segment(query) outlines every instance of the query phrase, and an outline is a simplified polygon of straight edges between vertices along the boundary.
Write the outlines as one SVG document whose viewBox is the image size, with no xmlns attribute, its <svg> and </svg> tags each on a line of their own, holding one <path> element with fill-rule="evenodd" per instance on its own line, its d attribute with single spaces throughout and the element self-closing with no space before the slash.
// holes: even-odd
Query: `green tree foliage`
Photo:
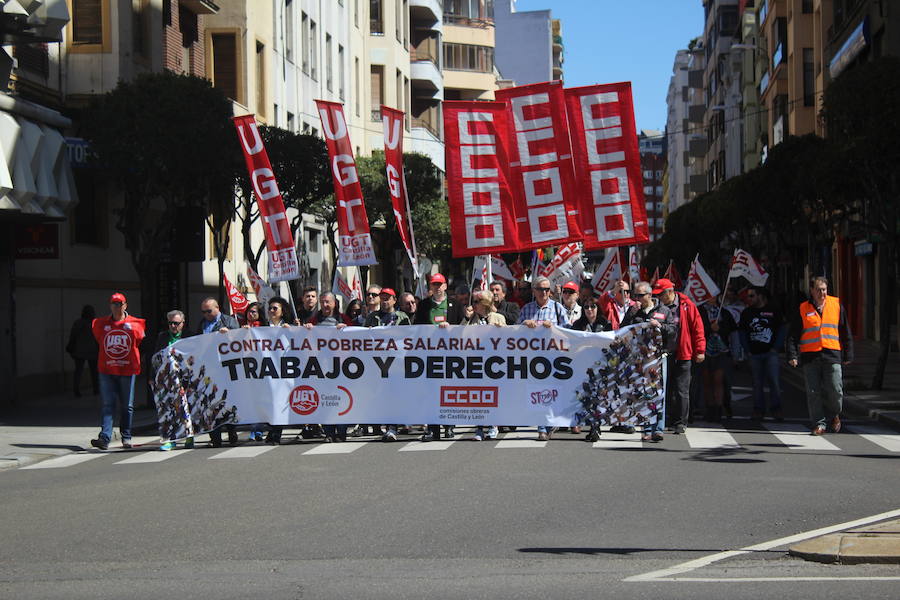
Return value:
<svg viewBox="0 0 900 600">
<path fill-rule="evenodd" d="M 241 165 L 240 150 L 234 139 L 231 102 L 205 79 L 166 72 L 138 75 L 133 81 L 121 82 L 115 89 L 101 97 L 87 113 L 84 124 L 85 134 L 97 158 L 97 166 L 123 192 L 123 207 L 116 211 L 116 228 L 123 234 L 134 267 L 140 278 L 142 307 L 146 316 L 154 320 L 156 267 L 170 244 L 172 231 L 184 208 L 198 207 L 214 217 L 207 221 L 212 226 L 228 221 L 233 213 L 235 177 Z"/>
</svg>

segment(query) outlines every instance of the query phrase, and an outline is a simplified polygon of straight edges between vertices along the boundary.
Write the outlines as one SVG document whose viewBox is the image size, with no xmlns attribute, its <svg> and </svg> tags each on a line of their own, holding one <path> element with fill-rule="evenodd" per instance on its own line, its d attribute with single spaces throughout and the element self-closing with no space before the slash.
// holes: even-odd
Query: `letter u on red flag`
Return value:
<svg viewBox="0 0 900 600">
<path fill-rule="evenodd" d="M 339 232 L 338 260 L 341 266 L 376 264 L 376 260 L 357 170 L 342 105 L 343 104 L 321 100 L 316 101 L 328 149 L 335 194 L 337 223 Z"/>
<path fill-rule="evenodd" d="M 510 184 L 517 220 L 520 250 L 525 250 L 582 241 L 582 233 L 579 222 L 577 197 L 562 83 L 558 81 L 497 90 L 495 94 L 497 100 L 507 102 L 510 116 L 509 143 L 510 153 Z"/>
<path fill-rule="evenodd" d="M 443 105 L 445 137 L 447 180 L 453 257 L 461 257 L 514 252 L 520 248 L 508 182 L 508 156 L 506 142 L 507 121 L 505 104 L 498 102 L 479 102 L 445 101 Z"/>
<path fill-rule="evenodd" d="M 412 264 L 413 272 L 418 272 L 415 245 L 409 211 L 408 195 L 403 167 L 403 130 L 404 112 L 382 105 L 381 110 L 384 129 L 384 145 L 387 181 L 395 219 L 399 234 Z"/>
<path fill-rule="evenodd" d="M 586 250 L 648 242 L 649 236 L 643 193 L 641 166 L 634 117 L 630 82 L 565 89 L 566 107 L 569 121 L 575 167 L 579 208 Z"/>
<path fill-rule="evenodd" d="M 299 278 L 299 267 L 292 233 L 287 219 L 283 202 L 269 159 L 255 121 L 253 114 L 233 118 L 258 205 L 265 234 L 268 257 L 268 272 L 270 281 L 283 281 Z"/>
</svg>

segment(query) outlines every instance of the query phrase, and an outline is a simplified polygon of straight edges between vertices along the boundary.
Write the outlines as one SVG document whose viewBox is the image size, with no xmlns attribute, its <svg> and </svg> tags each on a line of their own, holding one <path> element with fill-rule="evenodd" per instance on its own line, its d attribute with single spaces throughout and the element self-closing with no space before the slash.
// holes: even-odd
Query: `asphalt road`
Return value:
<svg viewBox="0 0 900 600">
<path fill-rule="evenodd" d="M 586 596 L 727 598 L 810 597 L 898 598 L 900 575 L 898 566 L 827 566 L 787 558 L 783 546 L 726 558 L 676 576 L 640 577 L 696 559 L 900 508 L 899 452 L 852 432 L 826 437 L 835 450 L 802 449 L 745 419 L 735 419 L 723 428 L 735 441 L 734 447 L 697 448 L 687 436 L 667 435 L 663 444 L 634 444 L 629 448 L 594 447 L 580 437 L 561 432 L 544 447 L 529 441 L 518 447 L 459 441 L 442 450 L 405 450 L 430 444 L 369 442 L 344 454 L 304 454 L 354 445 L 288 444 L 273 449 L 245 444 L 239 448 L 258 456 L 233 459 L 234 451 L 204 448 L 166 453 L 140 451 L 104 453 L 61 468 L 21 469 L 0 473 L 0 598 L 192 597 L 359 598 L 574 598 Z M 788 389 L 788 425 L 799 432 L 800 393 Z M 749 414 L 749 401 L 736 400 L 737 414 Z M 535 437 L 533 431 L 511 433 L 510 440 Z M 612 435 L 605 433 L 600 444 L 615 445 Z M 165 456 L 164 462 L 130 462 Z"/>
</svg>

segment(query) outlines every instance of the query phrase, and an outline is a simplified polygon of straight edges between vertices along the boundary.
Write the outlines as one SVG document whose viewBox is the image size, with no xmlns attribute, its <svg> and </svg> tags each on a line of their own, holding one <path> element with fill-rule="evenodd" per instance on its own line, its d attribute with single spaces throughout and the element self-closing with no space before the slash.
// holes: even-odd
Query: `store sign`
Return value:
<svg viewBox="0 0 900 600">
<path fill-rule="evenodd" d="M 57 224 L 51 223 L 41 223 L 39 224 L 22 225 L 17 228 L 15 236 L 15 259 L 59 259 L 59 228 Z"/>
</svg>

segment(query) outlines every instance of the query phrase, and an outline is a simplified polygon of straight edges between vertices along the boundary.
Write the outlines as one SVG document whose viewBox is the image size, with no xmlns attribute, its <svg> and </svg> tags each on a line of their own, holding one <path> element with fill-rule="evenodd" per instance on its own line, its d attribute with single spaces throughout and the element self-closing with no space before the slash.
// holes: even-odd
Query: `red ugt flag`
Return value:
<svg viewBox="0 0 900 600">
<path fill-rule="evenodd" d="M 381 105 L 381 109 L 384 131 L 384 150 L 388 185 L 392 203 L 393 211 L 399 234 L 412 264 L 413 272 L 418 272 L 418 267 L 412 229 L 408 212 L 409 204 L 408 195 L 403 167 L 403 130 L 404 112 Z"/>
<path fill-rule="evenodd" d="M 265 234 L 268 257 L 268 272 L 270 281 L 283 281 L 299 278 L 299 265 L 293 238 L 280 192 L 266 151 L 258 131 L 254 115 L 233 117 L 258 205 Z"/>
</svg>

